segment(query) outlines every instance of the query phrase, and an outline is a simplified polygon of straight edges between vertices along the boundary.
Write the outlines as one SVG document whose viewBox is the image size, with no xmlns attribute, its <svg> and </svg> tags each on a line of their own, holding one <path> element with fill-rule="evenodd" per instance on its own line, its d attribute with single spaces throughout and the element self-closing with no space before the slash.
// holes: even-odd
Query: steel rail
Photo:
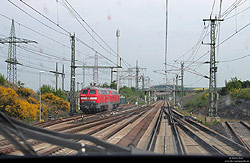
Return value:
<svg viewBox="0 0 250 163">
<path fill-rule="evenodd" d="M 248 149 L 245 147 L 239 144 L 234 142 L 222 135 L 217 133 L 214 131 L 206 127 L 205 127 L 198 123 L 195 123 L 193 120 L 187 119 L 188 122 L 196 127 L 201 130 L 215 138 L 226 144 L 232 148 L 237 150 L 238 151 L 243 155 L 245 156 L 249 156 L 250 153 Z"/>
<path fill-rule="evenodd" d="M 69 131 L 66 131 L 66 133 L 72 133 L 93 127 L 93 125 L 89 124 L 91 125 L 85 126 L 77 129 L 73 129 L 75 128 L 82 125 L 86 125 L 87 124 L 96 122 L 97 120 L 97 116 L 95 116 L 96 118 L 93 118 L 89 117 L 82 122 L 68 126 L 55 129 L 53 130 L 56 131 L 62 131 L 70 129 Z M 6 147 L 0 148 L 0 154 L 4 154 L 12 152 L 13 152 L 18 149 L 17 148 L 8 142 L 3 141 L 5 140 L 8 141 L 5 139 L 3 140 L 1 140 L 1 146 L 5 145 L 4 146 Z M 66 122 L 58 119 L 55 119 L 57 120 L 50 122 L 52 121 L 43 122 L 35 124 L 33 125 L 41 127 L 42 126 L 38 126 L 42 124 L 48 125 L 47 124 L 53 125 L 62 123 Z M 103 123 L 108 123 L 110 118 L 112 119 L 115 116 L 110 116 L 112 117 L 105 117 L 98 119 L 98 121 L 103 121 Z M 122 115 L 127 114 L 127 112 L 130 112 L 131 107 L 124 107 L 123 109 L 126 110 L 126 111 L 120 114 L 118 114 L 118 117 Z M 41 143 L 41 141 L 33 140 L 28 142 L 32 145 L 36 145 Z M 69 119 L 73 119 L 73 120 L 78 117 L 79 118 L 81 117 L 78 115 L 74 115 L 76 116 L 66 117 L 67 120 L 66 121 Z M 139 109 L 143 109 L 146 107 L 139 107 Z M 132 105 L 132 108 L 136 109 L 138 107 L 133 107 Z M 46 127 L 48 126 L 44 126 L 42 127 Z M 121 110 L 121 107 L 120 108 Z M 128 109 L 130 110 L 127 110 Z"/>
<path fill-rule="evenodd" d="M 147 151 L 153 151 L 155 146 L 157 135 L 159 131 L 160 127 L 160 125 L 162 117 L 163 111 L 163 107 L 161 107 L 161 110 L 158 116 L 157 120 L 155 124 L 152 132 L 151 133 L 151 137 L 150 135 L 149 141 L 146 148 Z"/>
<path fill-rule="evenodd" d="M 141 121 L 135 126 L 121 139 L 120 140 L 117 144 L 119 145 L 126 146 L 130 145 L 134 146 L 138 146 L 137 145 L 144 134 L 148 128 L 151 122 L 157 113 L 159 109 L 162 105 L 163 102 L 158 102 L 148 113 L 145 117 L 143 117 Z"/>
<path fill-rule="evenodd" d="M 244 126 L 249 130 L 250 130 L 250 125 L 243 121 L 240 121 L 240 123 Z"/>
<path fill-rule="evenodd" d="M 168 110 L 169 118 L 173 134 L 174 134 L 174 136 L 176 143 L 177 151 L 179 155 L 184 155 L 186 154 L 183 143 L 182 142 L 182 141 L 176 126 L 176 121 L 179 124 L 174 118 L 173 114 L 172 113 L 172 108 L 171 110 L 170 105 L 168 102 Z"/>
<path fill-rule="evenodd" d="M 204 149 L 213 155 L 219 156 L 223 155 L 222 153 L 209 144 L 198 136 L 187 127 L 186 127 L 184 123 L 182 123 L 182 121 L 174 117 L 173 117 L 175 121 L 179 122 L 178 123 L 178 126 L 188 135 L 197 143 L 203 147 Z"/>
<path fill-rule="evenodd" d="M 232 133 L 234 137 L 237 141 L 238 143 L 246 147 L 250 153 L 249 149 L 250 151 L 250 146 L 249 148 L 248 144 L 245 143 L 244 140 L 243 141 L 234 129 L 233 129 L 232 125 L 228 122 L 227 121 L 225 122 L 228 127 Z"/>
</svg>

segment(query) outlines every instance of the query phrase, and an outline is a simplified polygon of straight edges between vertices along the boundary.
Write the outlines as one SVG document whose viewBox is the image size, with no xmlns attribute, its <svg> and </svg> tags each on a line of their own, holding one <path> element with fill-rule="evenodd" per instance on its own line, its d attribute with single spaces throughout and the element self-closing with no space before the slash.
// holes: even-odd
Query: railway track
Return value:
<svg viewBox="0 0 250 163">
<path fill-rule="evenodd" d="M 119 112 L 113 112 L 110 114 L 96 115 L 97 118 L 90 117 L 86 117 L 83 121 L 77 120 L 77 117 L 73 117 L 68 119 L 67 124 L 64 120 L 60 122 L 55 120 L 53 124 L 47 124 L 42 126 L 48 129 L 52 129 L 59 132 L 64 133 L 70 134 L 74 133 L 81 134 L 92 135 L 100 139 L 107 140 L 121 130 L 126 127 L 138 118 L 147 112 L 151 110 L 154 105 L 151 106 L 137 107 L 121 110 Z M 65 150 L 65 148 L 57 146 L 31 139 L 29 142 L 33 147 L 36 152 L 40 155 L 65 155 L 69 153 L 73 154 L 77 151 Z M 13 147 L 13 146 L 6 147 L 0 148 L 1 153 L 7 153 L 11 155 L 21 155 L 21 152 Z M 104 134 L 106 130 L 110 130 L 108 133 Z M 124 121 L 127 123 L 124 126 Z M 65 151 L 69 151 L 66 154 Z M 65 152 L 58 152 L 63 151 Z"/>
<path fill-rule="evenodd" d="M 80 116 L 76 116 L 51 122 L 35 124 L 48 130 L 42 130 L 45 134 L 49 133 L 55 136 L 59 135 L 63 138 L 62 140 L 51 137 L 51 140 L 44 139 L 40 140 L 35 140 L 31 135 L 28 141 L 37 155 L 76 155 L 80 153 L 94 153 L 103 154 L 110 150 L 111 154 L 120 154 L 129 150 L 134 151 L 138 154 L 153 154 L 149 152 L 152 152 L 165 155 L 192 155 L 231 156 L 248 156 L 249 158 L 250 153 L 248 148 L 249 144 L 249 140 L 242 136 L 239 132 L 240 128 L 244 127 L 246 136 L 249 132 L 248 124 L 242 122 L 240 125 L 231 123 L 230 124 L 234 131 L 240 135 L 237 136 L 245 143 L 241 143 L 229 139 L 223 136 L 201 124 L 195 121 L 190 117 L 185 117 L 171 108 L 170 104 L 163 101 L 159 101 L 149 106 L 121 108 L 113 112 L 87 116 L 82 120 Z M 22 155 L 24 151 L 18 150 L 14 146 L 7 143 L 2 139 L 0 142 L 0 153 L 12 155 Z M 72 140 L 68 144 L 64 142 L 64 138 Z M 104 146 L 110 147 L 106 150 Z M 80 152 L 78 148 L 82 148 Z M 91 141 L 93 138 L 95 141 Z M 39 134 L 44 134 L 40 132 Z"/>
<path fill-rule="evenodd" d="M 225 122 L 225 123 L 229 129 L 231 133 L 232 137 L 233 140 L 239 144 L 245 147 L 249 150 L 250 150 L 250 129 L 247 123 L 241 121 L 240 123 L 238 122 L 233 123 L 227 122 Z"/>
<path fill-rule="evenodd" d="M 81 115 L 77 115 L 60 119 L 56 119 L 51 121 L 43 122 L 35 124 L 33 125 L 39 127 L 48 129 L 50 130 L 63 132 L 68 133 L 75 133 L 80 130 L 78 126 L 82 126 L 86 124 L 93 123 L 97 121 L 109 118 L 111 114 L 119 110 L 126 112 L 127 111 L 134 108 L 133 106 L 129 105 L 130 106 L 120 107 L 116 109 L 111 112 L 105 112 L 99 113 L 95 115 L 86 115 L 83 121 L 81 121 Z M 22 153 L 19 151 L 11 144 L 7 140 L 2 137 L 0 141 L 0 154 L 13 154 L 13 155 L 17 154 L 17 155 Z M 28 140 L 29 143 L 36 148 L 36 145 L 39 150 L 49 146 L 47 145 L 49 144 L 41 145 L 42 143 L 41 141 L 33 140 Z M 86 127 L 81 129 L 83 130 L 89 127 L 89 128 L 92 126 L 84 126 Z"/>
<path fill-rule="evenodd" d="M 249 150 L 246 145 L 241 144 L 231 140 L 223 136 L 201 124 L 195 121 L 190 117 L 185 117 L 174 110 L 170 106 L 167 102 L 162 109 L 163 111 L 159 116 L 154 128 L 156 134 L 152 138 L 152 142 L 150 146 L 146 149 L 157 153 L 169 155 L 198 155 L 227 156 L 249 156 L 250 154 Z M 247 130 L 245 134 L 250 134 Z M 249 143 L 249 138 L 245 142 Z M 241 129 L 236 133 L 240 133 Z"/>
<path fill-rule="evenodd" d="M 195 121 L 191 118 L 187 118 L 180 114 L 175 111 L 172 112 L 175 114 L 174 119 L 178 124 L 177 126 L 187 135 L 200 146 L 199 148 L 206 151 L 205 153 L 210 155 L 225 156 L 249 156 L 250 152 L 247 148 L 229 139 L 222 135 Z M 185 146 L 185 142 L 184 145 L 183 149 L 184 148 L 186 152 L 190 150 Z M 180 138 L 183 140 L 186 138 Z M 184 142 L 186 141 L 181 141 Z"/>
<path fill-rule="evenodd" d="M 80 134 L 84 134 L 91 135 L 101 140 L 120 146 L 125 146 L 133 145 L 135 148 L 148 126 L 147 125 L 151 122 L 149 118 L 151 117 L 152 119 L 152 114 L 153 114 L 159 110 L 159 105 L 163 104 L 161 102 L 156 104 L 154 105 L 156 106 L 149 106 L 140 108 L 134 112 L 130 112 L 126 115 L 122 116 L 119 118 L 117 117 L 113 120 L 106 124 L 99 122 L 98 123 L 100 124 L 96 124 L 94 128 L 80 132 Z M 68 154 L 63 151 L 58 151 L 54 154 L 57 155 L 66 155 Z M 72 155 L 72 151 L 67 151 L 71 152 Z M 81 143 L 85 143 L 87 142 L 83 142 Z M 147 122 L 149 123 L 144 123 Z"/>
</svg>

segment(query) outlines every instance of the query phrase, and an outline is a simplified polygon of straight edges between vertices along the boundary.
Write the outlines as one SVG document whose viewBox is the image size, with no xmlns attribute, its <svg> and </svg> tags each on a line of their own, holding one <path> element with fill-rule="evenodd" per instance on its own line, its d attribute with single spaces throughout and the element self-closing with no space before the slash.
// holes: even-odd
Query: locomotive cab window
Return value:
<svg viewBox="0 0 250 163">
<path fill-rule="evenodd" d="M 91 90 L 90 89 L 89 94 L 96 94 L 96 90 Z"/>
<path fill-rule="evenodd" d="M 88 90 L 82 90 L 81 94 L 88 94 Z"/>
</svg>

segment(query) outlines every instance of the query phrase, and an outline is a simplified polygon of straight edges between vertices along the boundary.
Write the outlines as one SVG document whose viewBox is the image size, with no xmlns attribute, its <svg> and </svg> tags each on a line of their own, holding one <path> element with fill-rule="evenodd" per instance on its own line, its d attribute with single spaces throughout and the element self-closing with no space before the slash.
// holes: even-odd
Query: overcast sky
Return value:
<svg viewBox="0 0 250 163">
<path fill-rule="evenodd" d="M 98 65 L 102 66 L 109 65 L 115 66 L 116 58 L 111 50 L 97 37 L 95 37 L 106 49 L 101 48 L 92 38 L 89 34 L 97 33 L 115 52 L 116 50 L 116 38 L 115 33 L 117 29 L 120 29 L 120 56 L 129 64 L 134 68 L 138 59 L 139 66 L 147 69 L 139 73 L 151 78 L 151 85 L 164 84 L 164 76 L 152 71 L 164 69 L 164 63 L 166 23 L 166 0 L 68 0 L 74 8 L 92 28 L 94 32 L 89 29 L 86 24 L 82 24 L 90 31 L 87 33 L 84 29 L 77 21 L 72 12 L 66 8 L 64 0 L 44 0 L 37 1 L 31 0 L 23 0 L 28 4 L 71 33 L 75 33 L 76 37 L 96 50 L 114 63 L 112 63 L 99 55 Z M 66 74 L 65 85 L 65 89 L 69 91 L 70 79 L 70 59 L 71 55 L 70 46 L 70 38 L 67 33 L 35 12 L 24 4 L 17 0 L 10 0 L 19 7 L 24 11 L 22 11 L 6 0 L 2 0 L 0 7 L 0 38 L 9 37 L 11 22 L 12 21 L 3 16 L 16 20 L 15 27 L 16 36 L 18 37 L 37 41 L 38 44 L 17 45 L 23 47 L 21 49 L 17 46 L 17 56 L 18 62 L 27 66 L 25 67 L 18 65 L 18 79 L 26 84 L 25 86 L 37 90 L 39 78 L 39 68 L 45 71 L 55 70 L 55 62 L 58 62 L 60 73 L 64 63 Z M 203 39 L 206 44 L 210 42 L 209 34 L 210 30 L 207 22 L 204 27 L 203 18 L 209 18 L 213 7 L 212 17 L 219 14 L 219 0 L 196 0 L 169 0 L 168 41 L 168 50 L 167 63 L 180 67 L 174 60 L 195 61 L 209 50 L 209 45 L 201 45 L 195 54 L 195 48 L 182 57 L 180 57 L 184 54 L 196 44 L 201 36 L 208 35 Z M 216 56 L 218 61 L 224 61 L 233 59 L 250 54 L 250 27 L 247 27 L 221 45 Z M 242 0 L 240 5 L 229 14 L 221 24 L 220 29 L 220 37 L 216 37 L 221 42 L 249 23 L 250 11 L 248 9 L 250 5 L 247 0 Z M 222 62 L 218 64 L 217 83 L 218 86 L 224 86 L 224 82 L 235 76 L 243 80 L 249 80 L 250 74 L 248 70 L 250 58 L 247 57 L 243 59 L 231 62 Z M 94 65 L 94 57 L 95 52 L 78 41 L 76 41 L 76 65 L 82 65 L 83 60 L 88 65 Z M 200 87 L 208 87 L 208 80 L 194 74 L 184 71 L 184 82 L 185 86 Z M 7 65 L 5 61 L 8 55 L 8 45 L 0 44 L 0 73 L 6 75 L 6 69 Z M 55 75 L 48 72 L 45 72 L 42 76 L 42 83 L 55 86 Z M 208 75 L 209 69 L 208 65 L 204 64 L 197 64 L 190 67 L 201 74 Z M 103 70 L 99 72 L 99 83 L 110 82 L 110 70 Z M 222 3 L 222 14 L 235 0 L 224 0 Z M 90 69 L 86 71 L 86 85 L 93 80 L 92 74 L 94 70 Z M 82 69 L 76 69 L 76 81 L 82 83 Z M 209 54 L 207 54 L 199 60 L 199 63 L 209 60 Z M 122 63 L 123 71 L 127 70 L 128 66 Z M 168 74 L 168 79 L 172 82 L 173 74 Z M 122 84 L 127 85 L 129 81 L 125 80 Z M 59 77 L 59 87 L 61 87 L 61 77 Z M 192 62 L 186 62 L 185 66 L 189 65 Z M 168 65 L 168 69 L 173 68 Z M 30 16 L 23 12 L 27 12 Z M 29 49 L 25 51 L 23 48 Z M 29 52 L 31 49 L 33 53 Z"/>
</svg>

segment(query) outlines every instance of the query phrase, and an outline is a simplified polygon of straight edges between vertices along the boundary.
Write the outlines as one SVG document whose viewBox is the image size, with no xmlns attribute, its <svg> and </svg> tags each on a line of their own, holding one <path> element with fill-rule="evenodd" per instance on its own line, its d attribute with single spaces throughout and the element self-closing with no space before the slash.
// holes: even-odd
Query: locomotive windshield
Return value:
<svg viewBox="0 0 250 163">
<path fill-rule="evenodd" d="M 90 90 L 89 94 L 96 94 L 96 90 Z"/>
<path fill-rule="evenodd" d="M 82 90 L 82 93 L 80 94 L 88 94 L 88 90 Z"/>
</svg>

